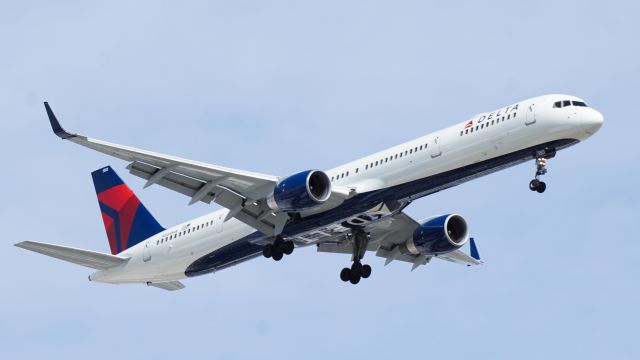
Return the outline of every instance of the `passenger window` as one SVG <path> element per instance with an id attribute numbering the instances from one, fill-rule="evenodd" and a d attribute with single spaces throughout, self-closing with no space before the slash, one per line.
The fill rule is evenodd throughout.
<path id="1" fill-rule="evenodd" d="M 518 113 L 514 113 L 513 116 L 513 118 L 515 118 L 517 114 Z"/>
<path id="2" fill-rule="evenodd" d="M 511 117 L 510 113 L 507 118 L 508 119 L 512 118 Z M 504 123 L 504 118 L 503 121 Z"/>
<path id="3" fill-rule="evenodd" d="M 484 124 L 485 123 L 481 124 L 480 128 L 483 129 L 484 128 Z"/>
<path id="4" fill-rule="evenodd" d="M 465 132 L 465 134 L 468 134 L 469 133 L 469 129 L 466 129 Z"/>
<path id="5" fill-rule="evenodd" d="M 471 134 L 472 132 L 473 134 L 474 129 L 472 126 L 470 129 Z"/>
<path id="6" fill-rule="evenodd" d="M 349 175 L 349 171 L 347 171 L 346 174 L 347 177 Z"/>
<path id="7" fill-rule="evenodd" d="M 423 148 L 422 144 L 419 149 L 421 152 Z"/>

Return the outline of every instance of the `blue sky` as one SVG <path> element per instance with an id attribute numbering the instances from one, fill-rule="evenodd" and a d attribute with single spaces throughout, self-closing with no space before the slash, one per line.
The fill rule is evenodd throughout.
<path id="1" fill-rule="evenodd" d="M 3 280 L 0 338 L 2 358 L 75 358 L 90 355 L 94 359 L 203 357 L 231 359 L 266 358 L 445 358 L 537 359 L 541 358 L 638 359 L 636 326 L 640 320 L 637 258 L 640 250 L 634 226 L 640 213 L 636 110 L 640 84 L 637 2 L 530 1 L 526 2 L 317 1 L 123 1 L 97 2 L 1 1 L 0 6 L 0 104 L 3 125 L 0 211 L 4 229 L 0 262 Z M 383 259 L 367 256 L 374 275 L 354 288 L 339 281 L 338 272 L 350 260 L 345 256 L 316 253 L 313 248 L 302 249 L 278 264 L 261 258 L 213 275 L 185 281 L 187 289 L 173 294 L 142 286 L 113 286 L 88 283 L 89 270 L 12 247 L 26 238 L 107 252 L 108 248 L 89 173 L 111 163 L 163 225 L 171 225 L 215 209 L 202 203 L 188 208 L 188 198 L 160 188 L 142 189 L 143 181 L 127 174 L 122 162 L 59 140 L 51 134 L 41 102 L 47 100 L 68 129 L 106 140 L 213 163 L 277 175 L 313 168 L 326 169 L 466 119 L 472 115 L 545 93 L 567 93 L 579 96 L 604 114 L 606 123 L 597 135 L 550 160 L 547 191 L 542 197 L 526 189 L 535 169 L 531 162 L 414 202 L 406 211 L 417 218 L 453 211 L 465 215 L 487 264 L 473 269 L 439 262 L 411 273 L 407 264 L 383 266 Z"/>

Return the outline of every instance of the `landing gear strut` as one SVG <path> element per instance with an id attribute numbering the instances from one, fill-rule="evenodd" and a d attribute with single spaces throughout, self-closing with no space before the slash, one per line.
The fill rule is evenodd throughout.
<path id="1" fill-rule="evenodd" d="M 268 244 L 263 247 L 263 256 L 266 258 L 272 258 L 276 261 L 280 261 L 284 255 L 289 255 L 293 252 L 294 248 L 294 244 L 292 240 L 285 241 L 281 235 L 277 235 L 273 243 L 274 244 Z"/>
<path id="2" fill-rule="evenodd" d="M 353 253 L 352 259 L 353 263 L 350 268 L 346 267 L 341 270 L 340 275 L 341 280 L 345 282 L 350 282 L 351 284 L 355 284 L 359 283 L 361 279 L 370 277 L 372 270 L 370 265 L 360 263 L 366 251 L 369 239 L 369 235 L 359 228 L 352 233 Z"/>
<path id="3" fill-rule="evenodd" d="M 545 175 L 547 172 L 546 163 L 547 165 L 547 160 L 554 157 L 556 153 L 554 149 L 545 148 L 536 152 L 536 174 L 534 179 L 530 181 L 529 185 L 529 189 L 536 192 L 541 193 L 545 192 L 546 188 L 546 183 L 540 180 L 540 176 Z"/>

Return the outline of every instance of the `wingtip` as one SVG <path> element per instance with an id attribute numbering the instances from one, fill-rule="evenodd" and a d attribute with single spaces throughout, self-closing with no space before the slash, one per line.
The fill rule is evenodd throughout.
<path id="1" fill-rule="evenodd" d="M 44 101 L 44 105 L 54 134 L 63 139 L 71 138 L 77 136 L 67 132 L 61 125 L 52 110 L 48 102 Z"/>
<path id="2" fill-rule="evenodd" d="M 474 238 L 470 238 L 470 241 L 471 257 L 479 261 L 481 261 L 480 255 Z"/>

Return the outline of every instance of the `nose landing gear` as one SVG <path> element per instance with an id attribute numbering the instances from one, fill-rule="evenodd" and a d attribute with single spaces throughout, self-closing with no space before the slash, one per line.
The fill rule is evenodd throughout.
<path id="1" fill-rule="evenodd" d="M 546 167 L 548 159 L 553 158 L 556 152 L 555 149 L 546 148 L 536 152 L 536 174 L 534 179 L 530 181 L 529 185 L 529 189 L 536 192 L 541 193 L 545 192 L 546 188 L 546 183 L 540 180 L 540 176 L 544 175 L 548 172 Z"/>
<path id="2" fill-rule="evenodd" d="M 281 235 L 277 235 L 273 243 L 274 244 L 268 244 L 264 246 L 263 251 L 263 256 L 266 258 L 271 258 L 276 261 L 280 261 L 284 255 L 291 255 L 295 247 L 293 241 L 290 240 L 286 241 L 284 239 Z"/>
<path id="3" fill-rule="evenodd" d="M 370 265 L 360 263 L 366 251 L 369 239 L 369 235 L 360 229 L 356 229 L 352 235 L 353 251 L 353 258 L 352 256 L 353 263 L 350 268 L 346 267 L 341 270 L 340 275 L 340 279 L 345 282 L 350 282 L 351 284 L 355 284 L 359 283 L 361 279 L 367 279 L 371 274 L 372 270 Z"/>

